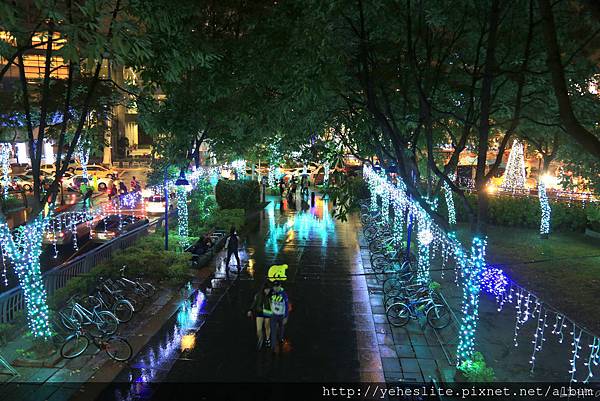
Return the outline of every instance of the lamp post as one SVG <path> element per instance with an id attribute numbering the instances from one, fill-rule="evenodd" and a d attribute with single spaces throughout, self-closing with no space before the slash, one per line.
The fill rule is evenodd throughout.
<path id="1" fill-rule="evenodd" d="M 164 188 L 165 206 L 165 250 L 168 250 L 168 225 L 169 203 L 168 178 L 168 165 L 164 172 L 164 180 L 163 184 Z M 175 182 L 175 186 L 188 186 L 189 183 L 185 176 L 185 172 L 184 169 L 181 169 L 179 178 Z"/>

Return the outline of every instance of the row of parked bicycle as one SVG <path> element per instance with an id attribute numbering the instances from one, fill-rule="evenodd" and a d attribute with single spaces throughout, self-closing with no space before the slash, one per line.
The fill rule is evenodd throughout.
<path id="1" fill-rule="evenodd" d="M 434 282 L 425 282 L 419 279 L 416 269 L 417 263 L 412 254 L 406 255 L 401 245 L 396 243 L 393 230 L 389 223 L 389 219 L 385 219 L 379 210 L 372 210 L 367 202 L 361 204 L 361 219 L 364 235 L 369 247 L 371 266 L 377 279 L 381 283 L 384 296 L 384 306 L 388 322 L 395 327 L 401 327 L 405 325 L 411 320 L 415 320 L 424 315 L 429 325 L 433 328 L 438 330 L 447 327 L 451 322 L 452 316 L 450 310 L 437 291 L 438 284 Z"/>
<path id="2" fill-rule="evenodd" d="M 100 277 L 93 293 L 87 296 L 75 295 L 68 300 L 65 306 L 58 311 L 54 319 L 54 326 L 58 338 L 63 342 L 60 351 L 63 358 L 72 359 L 82 355 L 92 342 L 100 350 L 106 351 L 109 357 L 117 361 L 128 361 L 132 355 L 132 347 L 126 339 L 116 334 L 120 325 L 131 320 L 135 313 L 140 312 L 148 301 L 156 295 L 156 288 L 152 283 L 146 282 L 141 278 L 126 278 L 126 265 L 120 271 L 120 277 L 115 279 Z"/>

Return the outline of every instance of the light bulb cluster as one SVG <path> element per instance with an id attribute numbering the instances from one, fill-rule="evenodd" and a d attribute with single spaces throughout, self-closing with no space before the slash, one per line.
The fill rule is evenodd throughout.
<path id="1" fill-rule="evenodd" d="M 488 293 L 496 297 L 498 303 L 502 296 L 506 293 L 508 285 L 508 279 L 503 270 L 498 268 L 492 267 L 486 267 L 483 271 L 481 277 L 481 285 L 484 290 Z"/>
<path id="2" fill-rule="evenodd" d="M 543 308 L 540 301 L 536 299 L 537 321 L 537 325 L 533 340 L 531 341 L 533 345 L 533 350 L 530 359 L 529 363 L 531 364 L 530 373 L 534 372 L 536 357 L 536 353 L 542 350 L 543 344 L 546 340 L 544 337 L 545 328 L 549 326 L 546 324 L 547 316 L 547 312 L 545 310 L 542 318 L 542 310 Z"/>
<path id="3" fill-rule="evenodd" d="M 525 189 L 525 180 L 526 176 L 523 144 L 517 140 L 514 140 L 506 166 L 504 177 L 500 188 L 506 191 L 520 191 Z"/>
<path id="4" fill-rule="evenodd" d="M 325 161 L 324 165 L 323 163 L 324 175 L 324 185 L 328 185 L 329 183 L 330 168 L 330 164 L 329 161 Z"/>
<path id="5" fill-rule="evenodd" d="M 231 167 L 233 168 L 236 173 L 237 179 L 242 179 L 245 177 L 246 173 L 246 167 L 247 163 L 246 160 L 242 159 L 237 159 L 239 160 L 236 160 L 231 163 Z"/>
<path id="6" fill-rule="evenodd" d="M 426 222 L 419 222 L 419 231 L 417 236 L 418 242 L 418 254 L 417 277 L 417 282 L 424 285 L 428 285 L 431 280 L 430 277 L 430 245 L 433 240 L 433 236 Z"/>
<path id="7" fill-rule="evenodd" d="M 547 236 L 550 231 L 550 227 L 551 209 L 547 195 L 545 183 L 541 179 L 538 188 L 538 192 L 541 210 L 540 231 L 541 236 Z"/>

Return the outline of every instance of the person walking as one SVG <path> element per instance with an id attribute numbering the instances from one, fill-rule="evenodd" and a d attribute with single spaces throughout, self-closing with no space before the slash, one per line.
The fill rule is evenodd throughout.
<path id="1" fill-rule="evenodd" d="M 270 333 L 272 349 L 273 353 L 277 353 L 281 351 L 281 346 L 284 340 L 284 331 L 288 316 L 289 301 L 287 294 L 283 288 L 281 282 L 278 280 L 274 282 L 270 295 L 270 309 L 271 313 L 270 320 Z"/>
<path id="2" fill-rule="evenodd" d="M 281 177 L 279 183 L 280 196 L 283 198 L 285 190 L 285 181 L 283 177 Z"/>
<path id="3" fill-rule="evenodd" d="M 136 191 L 136 189 L 138 186 L 139 185 L 137 180 L 135 176 L 133 176 L 130 182 L 130 188 L 132 192 Z"/>
<path id="4" fill-rule="evenodd" d="M 122 195 L 126 195 L 128 192 L 128 190 L 124 182 L 122 181 L 120 181 L 119 184 L 119 194 Z"/>
<path id="5" fill-rule="evenodd" d="M 225 248 L 227 249 L 226 264 L 225 269 L 227 278 L 229 278 L 229 264 L 231 256 L 234 255 L 236 259 L 237 263 L 237 268 L 238 274 L 242 269 L 242 267 L 239 255 L 239 237 L 234 226 L 232 226 L 230 231 L 230 235 L 228 237 L 226 241 Z"/>
<path id="6" fill-rule="evenodd" d="M 118 189 L 114 181 L 108 191 L 108 195 L 109 201 L 118 194 Z"/>
<path id="7" fill-rule="evenodd" d="M 271 314 L 270 305 L 270 297 L 271 289 L 268 281 L 264 281 L 254 296 L 253 301 L 247 313 L 248 317 L 254 317 L 256 325 L 257 346 L 257 350 L 262 349 L 263 343 L 267 348 L 271 348 L 271 343 L 270 318 Z"/>

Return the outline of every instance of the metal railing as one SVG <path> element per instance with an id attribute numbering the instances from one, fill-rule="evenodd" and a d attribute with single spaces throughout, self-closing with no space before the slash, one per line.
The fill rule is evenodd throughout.
<path id="1" fill-rule="evenodd" d="M 132 245 L 141 237 L 147 235 L 151 227 L 155 226 L 159 227 L 164 219 L 164 216 L 160 218 L 124 234 L 106 243 L 91 251 L 77 257 L 65 263 L 55 267 L 43 274 L 44 283 L 48 296 L 52 296 L 57 290 L 64 287 L 70 279 L 87 273 L 98 264 L 111 258 L 114 252 L 125 249 Z M 0 323 L 9 323 L 14 320 L 17 313 L 25 309 L 25 299 L 21 287 L 18 286 L 10 290 L 0 294 Z"/>

